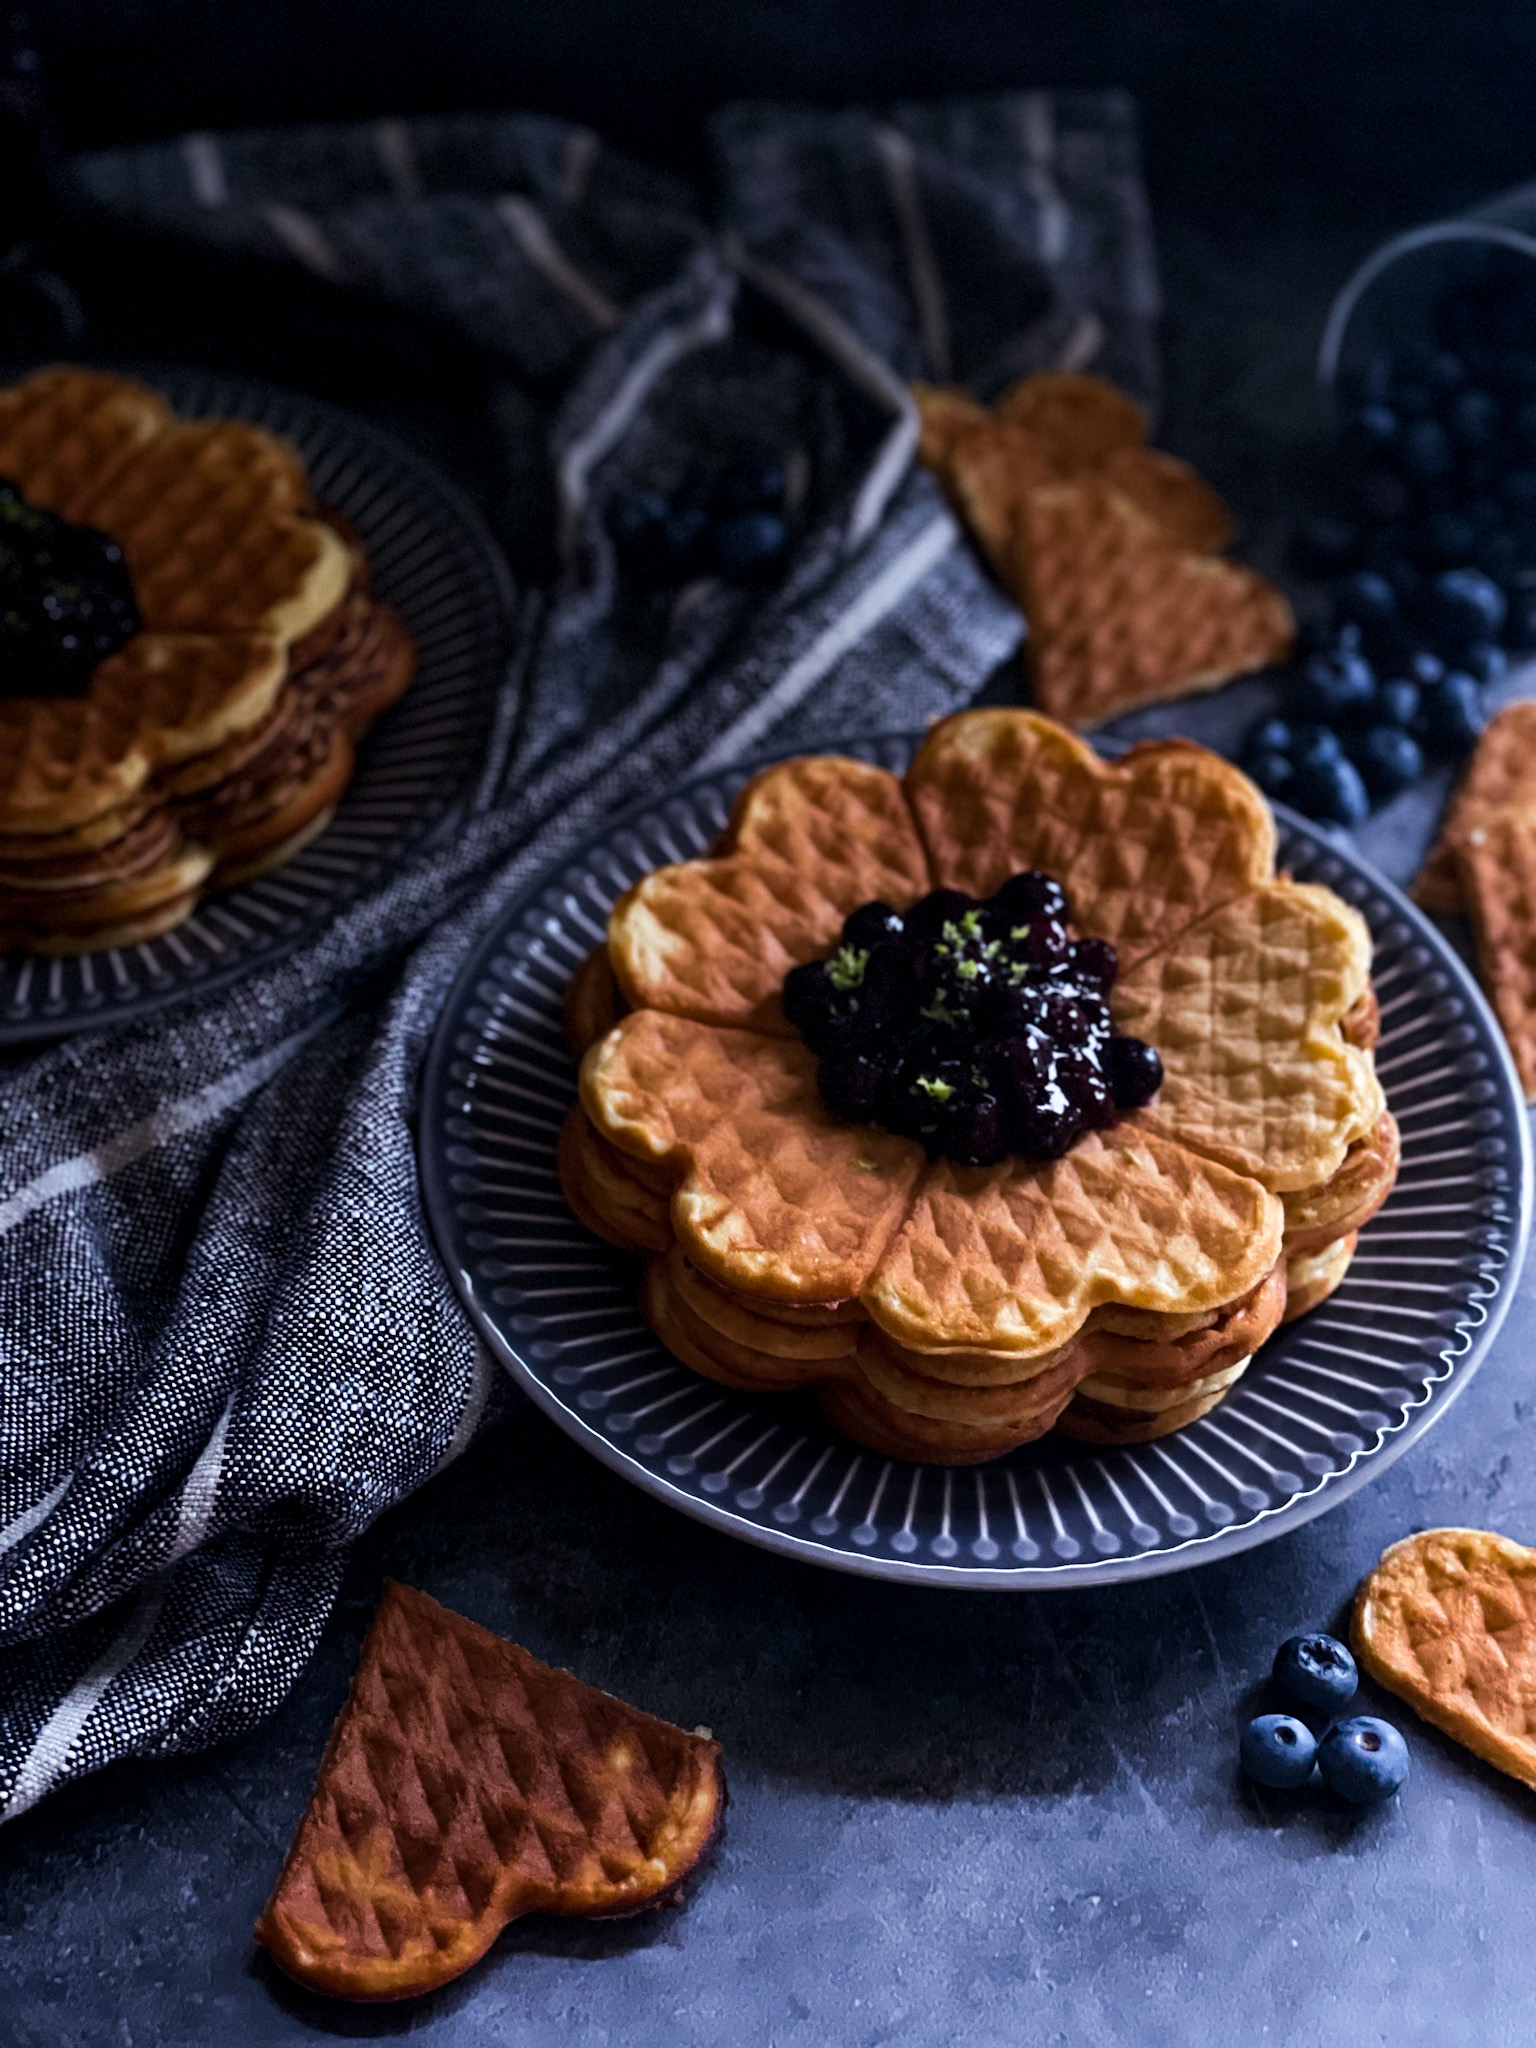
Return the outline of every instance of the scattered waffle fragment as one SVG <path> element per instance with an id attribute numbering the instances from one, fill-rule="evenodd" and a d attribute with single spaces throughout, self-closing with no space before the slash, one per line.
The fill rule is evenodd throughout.
<path id="1" fill-rule="evenodd" d="M 1389 1547 L 1359 1589 L 1353 1612 L 1350 1643 L 1360 1664 L 1375 1680 L 1407 1701 L 1420 1715 L 1488 1763 L 1527 1784 L 1536 1786 L 1536 1550 L 1491 1532 L 1446 1527 L 1413 1535 Z"/>
<path id="2" fill-rule="evenodd" d="M 1036 704 L 1070 724 L 1092 725 L 1132 707 L 1218 686 L 1233 676 L 1284 658 L 1294 638 L 1294 620 L 1282 595 L 1257 574 L 1218 559 L 1235 535 L 1222 500 L 1187 463 L 1146 446 L 1147 416 L 1137 403 L 1099 378 L 1061 371 L 1024 379 L 987 411 L 953 387 L 917 387 L 921 460 L 934 469 L 994 570 L 1025 611 L 1031 628 L 1026 653 Z"/>
<path id="3" fill-rule="evenodd" d="M 1507 1039 L 1528 1101 L 1536 1101 L 1536 700 L 1507 705 L 1490 722 L 1479 741 L 1413 889 L 1417 902 L 1439 913 L 1465 912 L 1471 919 L 1481 977 Z"/>
<path id="4" fill-rule="evenodd" d="M 420 1591 L 389 1583 L 370 1628 L 349 1696 L 333 1728 L 310 1801 L 255 1934 L 285 1972 L 311 1989 L 364 2002 L 402 1999 L 438 1987 L 478 1961 L 508 1922 L 532 1911 L 593 1918 L 621 1917 L 672 1899 L 718 1832 L 726 1797 L 718 1745 L 637 1710 L 445 1609 Z"/>

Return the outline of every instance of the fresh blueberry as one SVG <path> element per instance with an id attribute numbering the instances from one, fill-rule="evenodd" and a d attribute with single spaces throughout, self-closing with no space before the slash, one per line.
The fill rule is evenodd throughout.
<path id="1" fill-rule="evenodd" d="M 1462 657 L 1464 671 L 1472 675 L 1480 684 L 1489 685 L 1500 681 L 1508 669 L 1508 657 L 1504 649 L 1493 641 L 1477 642 L 1467 649 Z"/>
<path id="2" fill-rule="evenodd" d="M 1499 432 L 1501 411 L 1498 400 L 1489 392 L 1473 388 L 1460 390 L 1452 399 L 1446 409 L 1446 422 L 1453 440 L 1464 449 L 1481 449 L 1492 443 Z"/>
<path id="3" fill-rule="evenodd" d="M 1364 405 L 1355 414 L 1351 423 L 1355 435 L 1365 448 L 1373 450 L 1387 448 L 1396 440 L 1400 426 L 1397 414 L 1387 405 L 1378 402 Z"/>
<path id="4" fill-rule="evenodd" d="M 1460 671 L 1452 671 L 1423 693 L 1420 729 L 1426 744 L 1437 752 L 1459 755 L 1474 745 L 1487 720 L 1479 686 L 1474 676 Z"/>
<path id="5" fill-rule="evenodd" d="M 883 1064 L 869 1054 L 860 1052 L 842 1052 L 829 1055 L 820 1061 L 818 1084 L 822 1101 L 831 1114 L 841 1120 L 854 1123 L 868 1122 L 874 1118 L 885 1090 L 886 1076 Z"/>
<path id="6" fill-rule="evenodd" d="M 1414 418 L 1405 424 L 1399 439 L 1399 457 L 1406 475 L 1417 483 L 1433 483 L 1448 475 L 1452 461 L 1451 444 L 1444 428 L 1435 418 Z M 1400 398 L 1399 410 L 1406 409 Z"/>
<path id="7" fill-rule="evenodd" d="M 766 453 L 737 459 L 718 477 L 711 494 L 713 509 L 722 516 L 753 511 L 781 511 L 784 503 L 786 475 L 784 463 L 777 455 Z"/>
<path id="8" fill-rule="evenodd" d="M 1434 513 L 1425 521 L 1422 533 L 1422 550 L 1430 562 L 1442 565 L 1466 564 L 1476 547 L 1478 535 L 1475 524 L 1463 508 L 1451 508 Z"/>
<path id="9" fill-rule="evenodd" d="M 1246 755 L 1246 769 L 1251 778 L 1267 797 L 1284 799 L 1296 772 L 1295 767 L 1289 756 L 1272 750 L 1265 750 Z"/>
<path id="10" fill-rule="evenodd" d="M 1456 653 L 1480 640 L 1497 639 L 1505 622 L 1507 603 L 1503 591 L 1491 578 L 1473 568 L 1452 569 L 1434 579 L 1429 592 L 1431 622 L 1440 643 Z"/>
<path id="11" fill-rule="evenodd" d="M 1418 780 L 1425 771 L 1424 757 L 1418 744 L 1399 724 L 1370 726 L 1352 750 L 1352 756 L 1372 796 L 1379 800 L 1391 797 Z"/>
<path id="12" fill-rule="evenodd" d="M 1472 552 L 1472 566 L 1499 583 L 1522 568 L 1528 552 L 1517 534 L 1509 526 L 1493 525 L 1481 534 Z"/>
<path id="13" fill-rule="evenodd" d="M 1304 523 L 1292 536 L 1288 550 L 1291 563 L 1298 575 L 1309 577 L 1329 577 L 1337 575 L 1351 567 L 1358 558 L 1360 539 L 1359 531 L 1353 524 L 1337 519 L 1321 518 Z"/>
<path id="14" fill-rule="evenodd" d="M 1418 649 L 1411 654 L 1406 665 L 1408 675 L 1423 688 L 1427 688 L 1439 682 L 1446 674 L 1446 666 L 1439 656 L 1429 649 Z"/>
<path id="15" fill-rule="evenodd" d="M 1241 1768 L 1258 1783 L 1274 1789 L 1293 1789 L 1305 1784 L 1312 1775 L 1318 1752 L 1317 1740 L 1305 1723 L 1286 1714 L 1265 1714 L 1249 1722 L 1242 1731 L 1239 1748 Z"/>
<path id="16" fill-rule="evenodd" d="M 721 520 L 713 527 L 710 542 L 714 563 L 724 574 L 731 575 L 760 571 L 772 565 L 783 555 L 787 542 L 787 529 L 782 516 L 764 511 L 746 511 Z"/>
<path id="17" fill-rule="evenodd" d="M 905 928 L 902 916 L 883 901 L 875 900 L 860 906 L 845 919 L 842 929 L 842 938 L 845 944 L 866 949 L 902 937 Z"/>
<path id="18" fill-rule="evenodd" d="M 1536 509 L 1536 468 L 1523 465 L 1507 471 L 1500 483 L 1500 494 L 1506 504 L 1517 513 L 1528 513 Z"/>
<path id="19" fill-rule="evenodd" d="M 1349 721 L 1358 716 L 1369 704 L 1374 690 L 1375 676 L 1370 664 L 1362 654 L 1340 652 L 1332 655 L 1314 655 L 1303 667 L 1293 695 L 1297 708 L 1304 717 L 1322 722 Z"/>
<path id="20" fill-rule="evenodd" d="M 1116 1036 L 1109 1041 L 1106 1056 L 1106 1068 L 1115 1106 L 1122 1110 L 1134 1110 L 1150 1100 L 1162 1083 L 1163 1069 L 1161 1058 L 1154 1047 L 1138 1039 L 1127 1036 Z"/>
<path id="21" fill-rule="evenodd" d="M 1053 877 L 1036 870 L 1026 870 L 1015 874 L 996 891 L 990 902 L 991 917 L 999 930 L 1040 918 L 1065 920 L 1068 909 L 1066 895 Z"/>
<path id="22" fill-rule="evenodd" d="M 1352 828 L 1362 824 L 1369 813 L 1369 798 L 1362 778 L 1352 762 L 1343 757 L 1299 768 L 1286 793 L 1287 800 L 1311 818 Z"/>
<path id="23" fill-rule="evenodd" d="M 1343 750 L 1339 737 L 1329 726 L 1317 724 L 1308 724 L 1295 727 L 1290 755 L 1297 766 L 1310 769 L 1331 764 L 1342 758 Z"/>
<path id="24" fill-rule="evenodd" d="M 1359 405 L 1385 402 L 1390 394 L 1396 370 L 1392 356 L 1383 351 L 1377 351 L 1347 369 L 1343 380 L 1349 396 Z"/>
<path id="25" fill-rule="evenodd" d="M 1298 1704 L 1313 1710 L 1335 1713 L 1354 1696 L 1358 1680 L 1355 1662 L 1346 1645 L 1325 1633 L 1295 1635 L 1284 1642 L 1276 1653 L 1273 1668 L 1274 1679 Z"/>
<path id="26" fill-rule="evenodd" d="M 1355 573 L 1342 581 L 1335 591 L 1335 607 L 1339 616 L 1357 620 L 1366 628 L 1397 617 L 1398 611 L 1398 595 L 1391 582 L 1377 570 L 1367 569 Z"/>
<path id="27" fill-rule="evenodd" d="M 1284 719 L 1276 717 L 1263 721 L 1248 734 L 1244 749 L 1256 756 L 1262 753 L 1290 753 L 1294 740 L 1293 726 Z"/>
<path id="28" fill-rule="evenodd" d="M 1378 684 L 1370 709 L 1371 716 L 1375 724 L 1397 726 L 1406 731 L 1413 729 L 1419 716 L 1422 692 L 1418 682 L 1405 677 L 1387 679 Z"/>
<path id="29" fill-rule="evenodd" d="M 1318 1761 L 1325 1784 L 1355 1805 L 1376 1804 L 1394 1795 L 1408 1778 L 1410 1761 L 1407 1745 L 1398 1730 L 1389 1723 L 1371 1716 L 1355 1716 L 1339 1722 L 1327 1732 L 1318 1748 Z"/>

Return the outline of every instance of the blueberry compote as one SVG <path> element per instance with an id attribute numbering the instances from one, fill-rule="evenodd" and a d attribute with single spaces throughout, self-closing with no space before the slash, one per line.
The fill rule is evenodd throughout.
<path id="1" fill-rule="evenodd" d="M 105 535 L 26 503 L 14 486 L 0 478 L 0 696 L 67 696 L 84 694 L 94 667 L 139 631 L 140 621 L 121 548 Z"/>
<path id="2" fill-rule="evenodd" d="M 1012 1154 L 1038 1159 L 1060 1158 L 1085 1130 L 1104 1128 L 1151 1098 L 1162 1080 L 1161 1060 L 1153 1047 L 1114 1030 L 1108 1000 L 1118 964 L 1114 947 L 1099 938 L 1070 939 L 1066 894 L 1051 876 L 1029 870 L 1015 875 L 984 903 L 955 890 L 935 890 L 902 914 L 877 901 L 850 914 L 831 958 L 793 968 L 783 983 L 784 1013 L 820 1059 L 819 1087 L 828 1110 L 847 1121 L 872 1122 L 922 1143 L 930 1155 L 982 1166 Z"/>

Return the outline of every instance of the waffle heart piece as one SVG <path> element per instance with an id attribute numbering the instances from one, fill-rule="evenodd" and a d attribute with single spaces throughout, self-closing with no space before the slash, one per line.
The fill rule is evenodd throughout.
<path id="1" fill-rule="evenodd" d="M 447 1982 L 479 1959 L 510 1920 L 531 1912 L 598 1918 L 624 1916 L 668 1899 L 698 1863 L 717 1832 L 726 1798 L 718 1745 L 635 1709 L 441 1607 L 423 1593 L 391 1582 L 373 1619 L 347 1702 L 333 1728 L 310 1800 L 271 1898 L 256 1925 L 256 1938 L 288 1974 L 312 1989 L 358 2001 L 411 1997 Z"/>
<path id="2" fill-rule="evenodd" d="M 1506 1537 L 1473 1529 L 1445 1528 L 1420 1532 L 1389 1547 L 1359 1589 L 1353 1611 L 1351 1642 L 1362 1667 L 1378 1682 L 1404 1699 L 1424 1718 L 1499 1770 L 1536 1787 L 1536 1551 Z"/>
<path id="3" fill-rule="evenodd" d="M 1286 655 L 1294 639 L 1294 621 L 1284 597 L 1256 572 L 1170 543 L 1148 516 L 1102 478 L 1085 477 L 1036 488 L 1025 495 L 1017 529 L 1018 581 L 1031 631 L 1025 648 L 1036 702 L 1047 713 L 1077 727 L 1098 724 L 1123 710 L 1217 687 L 1238 674 L 1270 665 Z"/>

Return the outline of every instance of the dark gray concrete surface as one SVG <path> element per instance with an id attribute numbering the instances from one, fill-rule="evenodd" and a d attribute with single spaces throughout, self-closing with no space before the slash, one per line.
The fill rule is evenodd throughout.
<path id="1" fill-rule="evenodd" d="M 1281 1637 L 1304 1625 L 1341 1624 L 1351 1589 L 1385 1544 L 1416 1527 L 1465 1522 L 1536 1539 L 1536 1280 L 1529 1280 L 1483 1370 L 1437 1428 L 1376 1484 L 1293 1536 L 1201 1572 L 1090 1594 L 1011 1596 L 908 1591 L 837 1577 L 752 1552 L 667 1512 L 593 1463 L 526 1407 L 360 1544 L 320 1652 L 285 1706 L 237 1747 L 177 1764 L 126 1766 L 56 1796 L 0 1833 L 0 2041 L 7 2048 L 268 2044 L 409 2034 L 426 2042 L 758 2048 L 1032 2048 L 1037 2045 L 1497 2048 L 1527 2041 L 1536 1928 L 1536 1800 L 1366 1689 L 1365 1702 L 1408 1726 L 1414 1774 L 1390 1808 L 1354 1818 L 1326 1798 L 1254 1793 L 1235 1773 L 1235 1731 Z M 294 1990 L 259 1958 L 249 1935 L 303 1803 L 381 1581 L 392 1574 L 656 1713 L 713 1728 L 724 1744 L 733 1797 L 725 1841 L 684 1907 L 605 1927 L 529 1919 L 457 1986 L 405 2008 L 347 2009 Z M 1370 235 L 1349 222 L 1223 224 L 1183 208 L 1158 215 L 1168 308 L 1166 444 L 1201 461 L 1243 512 L 1250 554 L 1271 560 L 1285 517 L 1317 500 L 1323 424 L 1309 365 L 1326 300 Z M 1366 844 L 1399 877 L 1410 869 L 1430 816 L 1421 797 L 1376 820 Z M 1250 698 L 1228 692 L 1183 722 L 1216 736 L 1247 718 Z M 429 409 L 392 418 L 460 471 L 454 442 L 433 440 Z"/>

